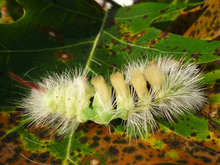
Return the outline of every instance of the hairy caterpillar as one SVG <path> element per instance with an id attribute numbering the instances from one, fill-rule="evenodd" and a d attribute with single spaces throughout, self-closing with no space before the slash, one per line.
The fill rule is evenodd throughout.
<path id="1" fill-rule="evenodd" d="M 200 109 L 204 104 L 206 99 L 202 87 L 202 81 L 203 77 L 197 65 L 188 63 L 183 64 L 183 60 L 177 61 L 173 60 L 172 57 L 158 57 L 152 61 L 148 60 L 135 62 L 130 63 L 122 69 L 122 72 L 113 73 L 110 77 L 110 81 L 113 87 L 107 86 L 103 76 L 97 76 L 91 79 L 90 83 L 82 73 L 67 71 L 59 75 L 55 73 L 48 75 L 39 82 L 35 84 L 30 83 L 22 79 L 11 72 L 10 77 L 31 88 L 29 94 L 21 100 L 20 104 L 25 110 L 25 114 L 28 118 L 27 119 L 44 126 L 52 128 L 52 130 L 58 130 L 59 134 L 64 135 L 68 135 L 72 130 L 75 131 L 80 123 L 84 123 L 90 120 L 100 124 L 108 125 L 113 119 L 120 118 L 126 121 L 126 129 L 128 134 L 133 131 L 143 137 L 146 135 L 149 129 L 153 130 L 158 127 L 155 118 L 162 118 L 171 122 L 173 117 L 177 117 L 184 114 L 184 112 L 189 113 Z"/>

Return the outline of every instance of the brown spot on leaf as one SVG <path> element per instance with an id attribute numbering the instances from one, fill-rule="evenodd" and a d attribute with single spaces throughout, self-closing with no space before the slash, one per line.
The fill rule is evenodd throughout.
<path id="1" fill-rule="evenodd" d="M 207 10 L 204 14 L 204 16 L 209 17 L 211 17 L 212 13 L 211 14 L 210 10 Z"/>
<path id="2" fill-rule="evenodd" d="M 128 45 L 122 49 L 120 50 L 123 52 L 129 50 L 128 54 L 130 54 L 132 51 L 132 47 L 129 45 Z"/>
<path id="3" fill-rule="evenodd" d="M 19 158 L 18 156 L 22 150 L 22 148 L 18 145 L 20 144 L 8 143 L 3 143 L 5 144 L 0 143 L 1 144 L 0 147 L 1 153 L 0 162 L 1 162 L 0 164 L 16 164 Z"/>
<path id="4" fill-rule="evenodd" d="M 198 134 L 195 132 L 194 132 L 190 134 L 193 138 L 194 137 Z"/>
<path id="5" fill-rule="evenodd" d="M 159 17 L 153 20 L 155 21 L 152 22 L 156 22 L 162 19 L 164 17 Z"/>
<path id="6" fill-rule="evenodd" d="M 152 145 L 150 142 L 146 141 L 143 142 L 142 139 L 135 141 L 131 139 L 131 142 L 123 143 L 127 139 L 121 138 L 121 135 L 114 134 L 110 135 L 113 143 L 106 143 L 101 136 L 99 147 L 95 148 L 101 155 L 85 155 L 85 157 L 82 156 L 80 159 L 85 161 L 78 163 L 81 164 L 90 164 L 90 160 L 94 158 L 99 159 L 102 163 L 99 164 L 117 164 L 121 165 L 128 164 L 151 164 L 152 161 L 155 164 L 160 164 L 162 160 L 162 162 L 177 163 L 178 162 L 185 162 L 181 160 L 187 160 L 188 164 L 206 164 L 202 159 L 206 161 L 206 158 L 200 158 L 202 155 L 212 160 L 209 164 L 215 164 L 219 158 L 218 153 L 213 150 L 213 153 L 216 153 L 216 156 L 209 154 L 209 148 L 213 148 L 207 145 L 204 147 L 197 146 L 196 141 L 190 142 L 192 141 L 181 137 L 172 132 L 168 133 L 160 134 L 158 131 L 154 136 L 158 139 L 162 140 L 163 139 L 167 139 L 162 141 L 166 142 L 165 148 L 161 149 L 155 149 L 150 146 Z M 104 127 L 105 126 L 100 127 L 96 126 L 96 129 L 90 129 L 89 133 L 83 135 L 88 137 L 89 141 L 88 145 L 94 136 L 98 129 L 102 129 L 102 130 L 107 129 L 103 132 L 107 133 L 103 137 L 109 136 L 109 130 Z M 119 153 L 115 156 L 110 156 L 108 150 L 111 146 L 118 149 Z M 171 158 L 168 153 L 174 150 L 179 154 L 178 158 Z M 131 153 L 126 152 L 130 149 L 127 148 L 133 148 L 136 150 Z M 145 146 L 140 147 L 140 142 L 144 144 Z M 219 151 L 219 147 L 216 146 L 215 150 Z M 138 160 L 142 155 L 143 159 Z M 196 151 L 196 148 L 201 149 Z M 107 147 L 107 152 L 105 151 Z M 197 156 L 196 158 L 193 156 Z M 163 158 L 161 159 L 158 158 Z"/>
<path id="7" fill-rule="evenodd" d="M 153 39 L 154 40 L 151 40 L 147 42 L 147 46 L 151 47 L 149 48 L 154 48 L 152 47 L 156 44 L 157 40 Z"/>
<path id="8" fill-rule="evenodd" d="M 116 68 L 116 64 L 111 64 L 111 67 L 110 65 L 109 70 L 112 70 Z"/>
<path id="9" fill-rule="evenodd" d="M 171 143 L 170 141 L 170 145 L 175 148 L 176 148 L 180 145 L 179 141 L 172 141 Z"/>
<path id="10" fill-rule="evenodd" d="M 125 139 L 118 137 L 117 139 L 112 142 L 115 144 L 127 144 L 127 141 Z"/>
<path id="11" fill-rule="evenodd" d="M 212 162 L 211 159 L 208 158 L 204 156 L 201 156 L 199 157 L 203 162 L 207 163 L 211 163 Z"/>
<path id="12" fill-rule="evenodd" d="M 219 8 L 219 1 L 217 0 L 213 0 L 215 1 L 206 1 L 202 8 L 198 8 L 197 6 L 197 10 L 194 10 L 198 13 L 196 14 L 194 11 L 194 17 L 198 20 L 194 22 L 194 25 L 192 22 L 192 26 L 187 29 L 184 33 L 183 36 L 188 37 L 192 37 L 197 39 L 204 40 L 211 40 L 215 38 L 218 33 L 219 26 L 217 22 L 219 21 L 219 10 L 216 9 Z M 192 31 L 195 31 L 195 34 L 193 35 Z M 190 19 L 190 21 L 192 17 L 191 15 Z M 213 9 L 212 6 L 215 6 Z M 187 20 L 189 20 L 188 18 Z M 178 27 L 180 27 L 179 25 Z M 191 36 L 190 35 L 191 33 Z"/>
<path id="13" fill-rule="evenodd" d="M 111 139 L 109 136 L 107 136 L 103 138 L 105 141 L 109 143 Z"/>
<path id="14" fill-rule="evenodd" d="M 142 142 L 139 142 L 138 145 L 141 149 L 145 149 L 145 147 Z"/>
<path id="15" fill-rule="evenodd" d="M 98 147 L 99 145 L 99 143 L 97 142 L 93 142 L 93 143 L 89 145 L 89 147 L 94 148 Z"/>
<path id="16" fill-rule="evenodd" d="M 218 21 L 214 26 L 213 29 L 216 33 L 220 28 L 220 25 Z"/>
<path id="17" fill-rule="evenodd" d="M 162 13 L 161 14 L 166 12 L 166 10 L 162 10 L 158 13 Z"/>
<path id="18" fill-rule="evenodd" d="M 100 137 L 96 136 L 95 136 L 91 139 L 95 142 L 98 142 L 100 139 Z"/>
<path id="19" fill-rule="evenodd" d="M 123 33 L 121 32 L 123 27 L 121 29 L 119 26 L 120 32 L 119 33 L 120 35 L 123 39 L 124 40 L 128 43 L 134 43 L 140 39 L 145 35 L 147 31 L 145 30 L 142 31 L 138 33 L 134 34 L 131 33 L 133 32 L 129 32 Z"/>
<path id="20" fill-rule="evenodd" d="M 165 152 L 163 152 L 159 154 L 156 156 L 159 158 L 164 158 L 165 156 Z"/>
<path id="21" fill-rule="evenodd" d="M 54 41 L 63 46 L 64 44 L 64 36 L 61 30 L 55 27 L 54 27 L 47 25 L 44 25 L 40 26 L 41 33 L 42 33 L 44 37 L 49 38 Z"/>
<path id="22" fill-rule="evenodd" d="M 196 32 L 194 30 L 190 32 L 189 36 L 193 38 L 194 37 Z"/>
<path id="23" fill-rule="evenodd" d="M 28 159 L 38 162 L 43 162 L 41 163 L 47 162 L 51 162 L 52 160 L 54 164 L 61 164 L 61 160 L 58 159 L 53 156 L 50 155 L 50 152 L 46 151 L 48 152 L 38 152 L 32 153 L 29 157 L 30 152 L 25 152 L 24 154 L 27 158 L 28 156 Z"/>
<path id="24" fill-rule="evenodd" d="M 215 51 L 214 55 L 220 56 L 220 47 L 218 47 Z"/>
<path id="25" fill-rule="evenodd" d="M 199 57 L 203 55 L 201 53 L 197 53 L 195 54 L 191 54 L 191 58 L 195 61 L 198 61 Z"/>
<path id="26" fill-rule="evenodd" d="M 143 157 L 142 155 L 139 155 L 135 156 L 135 159 L 140 161 L 141 159 L 142 161 Z"/>
<path id="27" fill-rule="evenodd" d="M 74 58 L 72 54 L 68 51 L 63 50 L 58 52 L 55 54 L 55 56 L 58 60 L 59 59 L 64 63 L 72 59 L 73 58 Z"/>
<path id="28" fill-rule="evenodd" d="M 79 138 L 81 139 L 79 140 L 81 144 L 86 144 L 88 141 L 88 137 L 81 137 L 83 138 Z"/>
<path id="29" fill-rule="evenodd" d="M 122 151 L 126 153 L 130 153 L 129 154 L 134 152 L 136 150 L 135 147 L 124 147 Z"/>
<path id="30" fill-rule="evenodd" d="M 169 35 L 169 33 L 165 31 L 161 31 L 158 36 L 158 39 L 167 39 Z"/>
<path id="31" fill-rule="evenodd" d="M 37 123 L 28 123 L 27 121 L 27 123 L 23 125 L 24 129 L 28 129 L 29 130 L 27 131 L 32 133 L 40 139 L 42 140 L 55 139 L 57 141 L 58 141 L 62 140 L 63 136 L 59 136 L 56 131 L 57 130 L 52 129 L 48 129 L 45 125 Z M 45 118 L 44 120 L 46 120 Z"/>
<path id="32" fill-rule="evenodd" d="M 177 46 L 172 49 L 174 50 L 178 48 L 179 47 Z"/>
<path id="33" fill-rule="evenodd" d="M 115 156 L 119 154 L 119 152 L 116 148 L 111 146 L 108 150 L 110 156 Z"/>
<path id="34" fill-rule="evenodd" d="M 143 20 L 147 18 L 148 16 L 149 15 L 144 15 L 142 18 Z"/>
<path id="35" fill-rule="evenodd" d="M 97 49 L 103 49 L 103 46 L 101 45 L 96 46 Z"/>
<path id="36" fill-rule="evenodd" d="M 112 56 L 117 57 L 117 52 L 116 52 L 111 49 L 109 49 L 111 55 L 114 55 Z"/>
<path id="37" fill-rule="evenodd" d="M 113 44 L 113 46 L 120 45 L 120 42 L 119 42 L 114 39 L 111 40 L 111 41 Z"/>
<path id="38" fill-rule="evenodd" d="M 123 10 L 124 11 L 128 12 L 133 8 L 129 7 Z"/>
<path id="39" fill-rule="evenodd" d="M 151 48 L 157 43 L 161 41 L 163 39 L 167 39 L 169 35 L 169 33 L 164 31 L 161 31 L 159 34 L 157 39 L 154 39 L 147 42 L 147 46 L 149 46 Z M 166 47 L 169 48 L 169 46 Z"/>
<path id="40" fill-rule="evenodd" d="M 165 9 L 160 11 L 159 13 L 161 13 L 161 14 L 166 12 L 169 8 L 169 7 Z"/>

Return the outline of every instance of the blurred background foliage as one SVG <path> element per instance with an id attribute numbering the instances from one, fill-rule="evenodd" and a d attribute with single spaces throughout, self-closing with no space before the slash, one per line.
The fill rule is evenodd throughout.
<path id="1" fill-rule="evenodd" d="M 123 7 L 123 3 L 110 0 L 98 1 L 99 5 L 94 0 L 69 0 L 64 2 L 60 0 L 34 0 L 30 1 L 24 0 L 0 0 L 1 13 L 0 36 L 0 83 L 1 89 L 0 102 L 1 108 L 0 117 L 0 162 L 7 164 L 80 164 L 84 165 L 107 164 L 155 164 L 159 165 L 166 164 L 220 164 L 220 158 L 220 105 L 219 89 L 220 85 L 220 68 L 219 64 L 220 54 L 220 46 L 219 39 L 220 33 L 219 0 L 153 0 L 136 0 L 132 6 Z M 145 59 L 149 53 L 155 56 L 162 54 L 171 54 L 177 59 L 184 56 L 186 60 L 190 59 L 204 68 L 206 90 L 209 101 L 202 112 L 191 115 L 187 114 L 171 123 L 161 120 L 157 121 L 160 128 L 154 135 L 150 133 L 148 138 L 142 140 L 137 136 L 132 136 L 129 142 L 125 137 L 120 120 L 113 121 L 109 129 L 91 122 L 81 124 L 75 133 L 66 138 L 55 135 L 50 135 L 48 130 L 44 128 L 36 128 L 27 124 L 19 125 L 22 119 L 20 115 L 21 109 L 11 100 L 22 98 L 26 91 L 19 83 L 15 82 L 9 78 L 8 72 L 12 70 L 18 75 L 29 81 L 36 79 L 51 71 L 60 73 L 67 68 L 73 69 L 79 66 L 91 68 L 90 78 L 96 73 L 108 77 L 111 72 L 118 69 L 129 59 Z"/>

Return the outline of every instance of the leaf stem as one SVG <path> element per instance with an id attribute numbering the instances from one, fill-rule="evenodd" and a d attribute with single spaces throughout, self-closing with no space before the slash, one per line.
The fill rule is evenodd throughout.
<path id="1" fill-rule="evenodd" d="M 66 165 L 68 160 L 75 165 L 77 165 L 77 163 L 69 158 L 70 152 L 70 150 L 72 139 L 74 133 L 74 129 L 73 128 L 69 137 L 68 145 L 66 159 L 65 157 L 64 165 L 65 163 Z"/>
<path id="2" fill-rule="evenodd" d="M 105 13 L 101 27 L 99 33 L 98 33 L 96 38 L 95 38 L 93 46 L 91 51 L 87 62 L 83 72 L 83 75 L 87 72 L 92 58 L 97 44 L 101 35 L 102 34 L 105 23 L 106 22 L 107 14 L 108 11 L 105 11 Z"/>

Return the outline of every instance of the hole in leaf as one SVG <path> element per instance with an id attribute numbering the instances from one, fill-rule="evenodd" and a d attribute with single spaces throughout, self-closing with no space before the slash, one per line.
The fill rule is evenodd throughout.
<path id="1" fill-rule="evenodd" d="M 24 11 L 22 6 L 17 1 L 13 0 L 2 0 L 4 1 L 0 2 L 0 8 L 1 12 L 0 17 L 1 18 L 0 23 L 13 23 L 13 22 L 18 20 L 24 15 Z"/>

